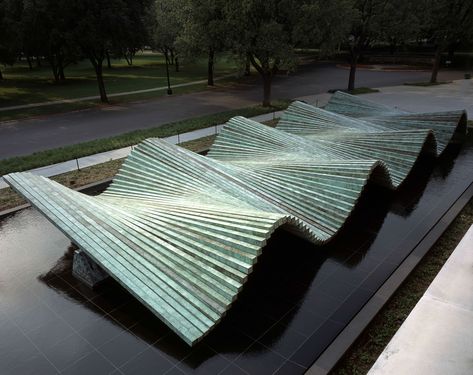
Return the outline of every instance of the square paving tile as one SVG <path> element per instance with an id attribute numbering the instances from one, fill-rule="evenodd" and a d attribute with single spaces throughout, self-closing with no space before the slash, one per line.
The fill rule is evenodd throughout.
<path id="1" fill-rule="evenodd" d="M 50 347 L 41 347 L 41 350 L 50 362 L 60 371 L 61 371 L 83 357 L 84 357 L 93 352 L 94 348 L 81 337 L 76 334 L 72 334 L 56 344 Z"/>

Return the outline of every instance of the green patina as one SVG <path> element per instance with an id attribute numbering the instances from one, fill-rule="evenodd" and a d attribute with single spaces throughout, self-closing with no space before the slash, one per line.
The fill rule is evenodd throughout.
<path id="1" fill-rule="evenodd" d="M 316 244 L 324 244 L 335 236 L 352 212 L 367 183 L 371 181 L 395 189 L 405 180 L 421 154 L 442 152 L 455 134 L 466 131 L 466 117 L 463 111 L 432 114 L 409 114 L 374 104 L 359 98 L 337 93 L 324 110 L 299 102 L 292 103 L 274 129 L 242 117 L 233 118 L 225 125 L 206 157 L 156 139 L 148 139 L 135 147 L 107 190 L 99 196 L 93 197 L 73 191 L 45 178 L 28 173 L 14 173 L 5 177 L 6 181 L 28 200 L 75 243 L 190 345 L 202 339 L 224 316 L 246 281 L 272 232 L 282 226 Z"/>

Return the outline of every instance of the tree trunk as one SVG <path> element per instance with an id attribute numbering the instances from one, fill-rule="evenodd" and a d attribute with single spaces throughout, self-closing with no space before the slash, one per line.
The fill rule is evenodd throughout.
<path id="1" fill-rule="evenodd" d="M 60 81 L 64 81 L 66 80 L 64 72 L 64 67 L 62 63 L 63 62 L 61 62 L 58 67 L 58 69 L 59 77 Z"/>
<path id="2" fill-rule="evenodd" d="M 164 54 L 165 58 L 166 73 L 167 77 L 167 82 L 168 86 L 167 93 L 168 95 L 172 95 L 173 92 L 172 91 L 170 80 L 169 67 L 169 57 L 168 50 L 165 50 Z"/>
<path id="3" fill-rule="evenodd" d="M 56 55 L 53 53 L 52 53 L 47 56 L 47 61 L 52 71 L 55 84 L 56 83 L 58 83 L 60 78 L 59 75 L 59 73 L 58 66 L 59 68 L 57 55 Z"/>
<path id="4" fill-rule="evenodd" d="M 57 61 L 58 68 L 58 72 L 59 80 L 61 81 L 65 81 L 64 66 L 64 57 L 61 52 L 58 52 Z"/>
<path id="5" fill-rule="evenodd" d="M 214 60 L 215 54 L 213 48 L 209 48 L 208 61 L 208 85 L 210 86 L 214 86 Z"/>
<path id="6" fill-rule="evenodd" d="M 262 75 L 263 81 L 263 107 L 267 107 L 271 106 L 271 90 L 272 76 L 270 73 L 266 73 Z"/>
<path id="7" fill-rule="evenodd" d="M 175 58 L 175 71 L 178 72 L 179 72 L 179 60 L 177 55 Z"/>
<path id="8" fill-rule="evenodd" d="M 26 56 L 28 57 L 26 57 L 29 68 L 29 70 L 32 70 L 33 69 L 31 59 L 29 55 Z"/>
<path id="9" fill-rule="evenodd" d="M 430 81 L 431 84 L 437 83 L 437 79 L 438 73 L 440 66 L 440 62 L 442 49 L 441 46 L 437 46 L 434 59 L 431 76 Z"/>
<path id="10" fill-rule="evenodd" d="M 54 59 L 54 57 L 49 57 L 49 64 L 50 64 L 54 79 L 55 83 L 58 83 L 59 81 L 59 76 L 58 67 Z"/>
<path id="11" fill-rule="evenodd" d="M 172 49 L 170 49 L 170 65 L 174 65 L 175 61 L 175 59 L 174 50 Z"/>
<path id="12" fill-rule="evenodd" d="M 109 103 L 108 98 L 106 92 L 103 76 L 103 60 L 97 60 L 99 61 L 94 61 L 92 62 L 94 66 L 96 74 L 97 81 L 100 94 L 100 98 L 102 103 Z"/>
<path id="13" fill-rule="evenodd" d="M 449 63 L 453 63 L 455 51 L 455 44 L 454 46 L 453 44 L 449 46 L 448 51 L 448 60 L 451 62 Z"/>
<path id="14" fill-rule="evenodd" d="M 42 66 L 40 57 L 38 56 L 36 56 L 36 63 L 37 67 L 41 67 Z"/>
<path id="15" fill-rule="evenodd" d="M 352 56 L 350 63 L 350 69 L 348 87 L 348 91 L 353 91 L 355 88 L 355 80 L 357 64 L 357 58 L 356 56 Z"/>
<path id="16" fill-rule="evenodd" d="M 109 52 L 107 50 L 106 55 L 107 61 L 107 65 L 108 69 L 111 69 L 112 68 L 110 56 Z"/>
<path id="17" fill-rule="evenodd" d="M 0 68 L 0 80 L 3 80 L 4 79 L 3 74 Z"/>
<path id="18" fill-rule="evenodd" d="M 246 59 L 244 75 L 246 76 L 250 76 L 251 72 L 250 58 L 247 54 Z"/>
<path id="19" fill-rule="evenodd" d="M 52 66 L 52 70 L 55 83 L 58 83 L 60 78 L 59 75 L 58 71 L 56 66 Z"/>

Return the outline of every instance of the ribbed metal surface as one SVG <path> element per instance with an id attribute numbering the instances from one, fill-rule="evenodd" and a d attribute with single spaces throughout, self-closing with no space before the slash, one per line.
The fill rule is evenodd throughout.
<path id="1" fill-rule="evenodd" d="M 225 126 L 206 157 L 156 139 L 149 139 L 134 148 L 108 189 L 99 196 L 92 197 L 68 189 L 51 180 L 28 173 L 14 173 L 5 177 L 6 181 L 29 201 L 83 250 L 190 345 L 200 340 L 218 323 L 239 293 L 269 237 L 280 226 L 317 244 L 324 244 L 338 232 L 352 212 L 368 181 L 394 188 L 404 180 L 420 154 L 425 151 L 435 152 L 435 140 L 430 130 L 393 131 L 383 125 L 348 118 L 296 102 L 286 111 L 277 130 L 241 117 L 230 120 Z"/>
<path id="2" fill-rule="evenodd" d="M 435 134 L 437 145 L 437 151 L 439 154 L 443 152 L 456 133 L 466 133 L 467 125 L 467 115 L 465 110 L 421 113 L 410 113 L 369 101 L 359 96 L 350 95 L 342 92 L 336 92 L 331 98 L 325 109 L 328 111 L 359 119 L 389 130 L 423 129 L 430 130 Z"/>
<path id="3" fill-rule="evenodd" d="M 360 160 L 368 158 L 383 161 L 388 169 L 395 186 L 399 186 L 406 178 L 422 152 L 434 154 L 436 149 L 435 139 L 431 130 L 417 129 L 398 131 L 362 120 L 351 118 L 306 104 L 302 102 L 293 102 L 282 116 L 276 128 L 282 132 L 295 134 L 313 143 L 307 149 L 323 149 L 328 151 L 324 157 L 330 159 L 337 158 L 341 160 Z"/>
<path id="4" fill-rule="evenodd" d="M 331 97 L 325 108 L 326 110 L 352 117 L 366 117 L 375 116 L 380 114 L 393 115 L 405 114 L 406 112 L 399 109 L 367 100 L 358 95 L 353 95 L 345 93 L 341 91 L 336 91 Z"/>

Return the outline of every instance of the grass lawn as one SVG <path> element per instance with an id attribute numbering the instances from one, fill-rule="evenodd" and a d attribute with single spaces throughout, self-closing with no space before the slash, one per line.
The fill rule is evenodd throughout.
<path id="1" fill-rule="evenodd" d="M 156 137 L 166 137 L 190 131 L 204 128 L 224 123 L 234 116 L 252 117 L 262 114 L 285 109 L 288 105 L 290 101 L 274 101 L 272 107 L 268 107 L 256 106 L 233 110 L 162 125 L 154 128 L 139 130 L 108 138 L 95 140 L 65 147 L 49 150 L 34 153 L 30 155 L 0 160 L 0 176 L 13 172 L 23 171 L 43 166 L 57 163 L 89 155 L 133 145 L 147 138 Z"/>
<path id="2" fill-rule="evenodd" d="M 410 82 L 404 83 L 404 85 L 409 86 L 414 86 L 425 87 L 436 86 L 444 84 L 448 84 L 452 82 L 450 81 L 441 81 L 433 83 L 429 82 L 414 82 L 408 83 Z"/>
<path id="3" fill-rule="evenodd" d="M 66 79 L 65 83 L 54 83 L 49 66 L 44 61 L 44 66 L 30 70 L 25 61 L 3 70 L 5 80 L 0 83 L 0 108 L 10 106 L 99 95 L 94 71 L 89 61 L 84 60 L 76 64 L 68 66 L 65 71 Z M 112 69 L 104 68 L 104 77 L 108 94 L 154 88 L 167 85 L 166 72 L 163 56 L 156 53 L 146 52 L 138 54 L 135 58 L 132 66 L 128 66 L 125 60 L 112 60 Z M 171 85 L 206 79 L 207 75 L 206 59 L 199 59 L 191 63 L 180 62 L 180 72 L 175 72 L 174 67 L 170 66 Z M 236 73 L 237 68 L 230 56 L 223 56 L 218 58 L 215 67 L 215 77 Z"/>
<path id="4" fill-rule="evenodd" d="M 362 94 L 375 93 L 380 91 L 378 89 L 374 89 L 367 87 L 360 87 L 358 88 L 353 89 L 355 90 L 339 89 L 331 89 L 327 91 L 330 93 L 335 93 L 336 91 L 340 91 L 353 95 L 360 95 Z"/>
<path id="5" fill-rule="evenodd" d="M 18 63 L 11 67 L 6 67 L 3 71 L 5 79 L 0 82 L 0 121 L 4 121 L 33 116 L 64 112 L 89 108 L 100 104 L 99 100 L 93 100 L 17 110 L 1 111 L 1 107 L 6 107 L 20 105 L 92 96 L 98 96 L 98 89 L 94 71 L 89 61 L 85 60 L 70 66 L 65 69 L 66 81 L 62 83 L 54 83 L 49 66 L 44 62 L 42 67 L 34 67 L 31 71 L 25 62 Z M 125 60 L 112 60 L 112 69 L 104 68 L 105 83 L 108 94 L 127 92 L 167 86 L 166 72 L 163 56 L 156 53 L 146 52 L 138 54 L 135 58 L 132 66 L 128 66 Z M 207 59 L 200 59 L 191 62 L 180 61 L 180 72 L 176 72 L 174 67 L 170 66 L 171 85 L 207 79 Z M 230 55 L 224 55 L 217 58 L 215 66 L 215 78 L 236 73 L 238 68 Z M 119 103 L 150 99 L 166 95 L 166 89 L 147 93 L 129 95 L 109 98 L 112 103 Z M 174 94 L 180 94 L 207 89 L 206 83 L 172 89 Z M 220 86 L 235 82 L 235 77 L 215 82 Z"/>

